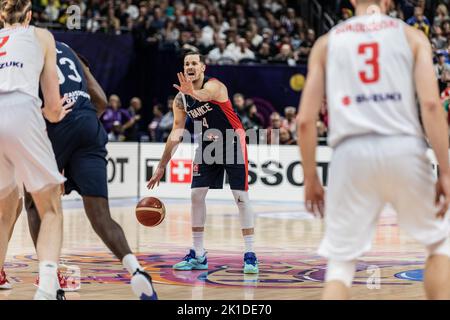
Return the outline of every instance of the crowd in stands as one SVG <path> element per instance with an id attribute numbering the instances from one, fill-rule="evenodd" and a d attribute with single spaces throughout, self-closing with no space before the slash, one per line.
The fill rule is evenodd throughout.
<path id="1" fill-rule="evenodd" d="M 109 105 L 105 113 L 102 115 L 101 120 L 108 134 L 109 141 L 121 142 L 126 141 L 137 141 L 166 142 L 172 128 L 173 122 L 173 113 L 172 111 L 174 96 L 169 97 L 165 107 L 160 104 L 155 104 L 152 108 L 153 114 L 153 118 L 149 123 L 145 123 L 140 115 L 142 108 L 142 103 L 139 98 L 133 97 L 129 103 L 129 107 L 123 107 L 120 98 L 116 95 L 109 96 Z M 292 106 L 285 107 L 283 115 L 275 111 L 271 114 L 267 126 L 265 120 L 262 115 L 258 112 L 258 108 L 254 102 L 250 99 L 246 99 L 242 93 L 236 93 L 232 98 L 232 102 L 233 106 L 240 118 L 245 130 L 259 130 L 264 129 L 267 136 L 266 142 L 270 144 L 292 145 L 296 144 L 296 107 Z M 325 101 L 317 122 L 318 131 L 320 137 L 326 137 L 328 122 L 328 116 Z"/>
<path id="2" fill-rule="evenodd" d="M 316 32 L 309 27 L 298 11 L 295 1 L 285 0 L 242 0 L 238 1 L 224 0 L 219 1 L 197 0 L 128 0 L 124 1 L 106 0 L 34 0 L 34 19 L 39 23 L 50 23 L 63 26 L 67 20 L 67 8 L 72 4 L 80 7 L 82 27 L 87 32 L 99 32 L 117 34 L 132 33 L 138 41 L 158 45 L 161 50 L 197 51 L 205 55 L 208 63 L 218 64 L 241 63 L 275 63 L 288 65 L 305 64 L 316 38 Z M 450 31 L 449 0 L 394 0 L 388 13 L 390 16 L 402 19 L 408 24 L 422 31 L 430 40 L 434 53 L 434 65 L 442 95 L 442 101 L 447 111 L 450 104 Z M 136 97 L 131 100 L 128 106 L 121 106 L 120 98 L 112 94 L 109 103 L 109 108 L 102 118 L 111 141 L 130 141 L 143 140 L 163 142 L 167 139 L 173 121 L 172 106 L 173 97 L 169 97 L 165 105 L 143 106 L 141 100 Z M 232 97 L 234 107 L 246 129 L 267 129 L 269 133 L 268 140 L 271 141 L 271 130 L 280 129 L 280 144 L 295 144 L 295 107 L 286 107 L 283 114 L 274 112 L 268 121 L 259 113 L 257 106 L 250 98 L 238 93 Z M 354 12 L 349 0 L 332 1 L 337 9 L 335 22 L 339 23 L 353 16 Z M 317 124 L 320 137 L 326 137 L 328 117 L 325 103 Z M 148 124 L 140 117 L 140 109 L 152 107 L 153 115 L 152 119 Z"/>
<path id="3" fill-rule="evenodd" d="M 433 48 L 434 58 L 434 66 L 440 89 L 442 102 L 447 112 L 450 104 L 450 24 L 449 7 L 450 1 L 404 0 L 391 1 L 391 7 L 388 14 L 393 17 L 402 19 L 408 24 L 422 31 L 429 39 Z M 345 4 L 340 7 L 341 22 L 353 16 L 353 11 L 350 5 Z"/>
<path id="4" fill-rule="evenodd" d="M 250 63 L 273 63 L 291 65 L 306 62 L 311 48 L 316 38 L 315 31 L 307 26 L 304 19 L 300 17 L 295 1 L 287 0 L 242 0 L 238 1 L 226 0 L 219 1 L 199 0 L 91 0 L 87 1 L 75 0 L 33 0 L 34 18 L 36 22 L 55 28 L 64 28 L 71 12 L 66 9 L 73 5 L 78 5 L 81 16 L 81 29 L 94 33 L 99 32 L 117 34 L 132 33 L 138 41 L 158 44 L 162 50 L 197 50 L 208 57 L 208 62 L 219 64 Z"/>

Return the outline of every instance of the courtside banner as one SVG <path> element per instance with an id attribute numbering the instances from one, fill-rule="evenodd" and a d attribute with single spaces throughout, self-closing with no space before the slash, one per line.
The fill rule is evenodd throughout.
<path id="1" fill-rule="evenodd" d="M 169 163 L 159 186 L 152 190 L 146 189 L 147 182 L 154 173 L 164 149 L 165 144 L 155 143 L 109 143 L 107 147 L 108 151 L 108 184 L 110 197 L 114 198 L 155 196 L 161 198 L 175 198 L 186 199 L 190 198 L 190 186 L 192 179 L 192 162 L 195 152 L 195 144 L 180 144 Z M 298 147 L 293 146 L 248 145 L 249 173 L 249 184 L 250 198 L 254 200 L 281 201 L 302 201 L 304 196 L 303 191 L 304 179 Z M 323 184 L 328 185 L 329 167 L 332 155 L 332 149 L 328 147 L 317 147 L 317 172 Z M 232 194 L 228 192 L 229 186 L 225 177 L 223 190 L 209 190 L 208 199 L 233 200 Z M 435 174 L 437 174 L 436 160 L 433 152 L 430 148 L 426 154 L 431 160 Z M 76 199 L 80 197 L 74 192 L 69 196 L 65 196 L 64 199 Z"/>
<path id="2" fill-rule="evenodd" d="M 249 173 L 249 184 L 250 198 L 254 200 L 283 201 L 294 201 L 303 200 L 303 186 L 304 180 L 298 147 L 293 146 L 248 145 Z M 140 172 L 140 197 L 149 196 L 175 198 L 190 198 L 190 184 L 192 180 L 192 160 L 194 156 L 195 146 L 191 144 L 181 144 L 173 156 L 166 169 L 165 174 L 159 186 L 153 190 L 147 190 L 146 183 L 152 175 L 157 166 L 164 149 L 164 144 L 141 143 Z M 319 147 L 317 150 L 318 174 L 325 186 L 328 178 L 328 167 L 331 157 L 331 149 L 327 147 Z M 233 199 L 231 192 L 226 192 L 229 188 L 226 176 L 224 182 L 224 190 L 209 190 L 208 199 Z"/>

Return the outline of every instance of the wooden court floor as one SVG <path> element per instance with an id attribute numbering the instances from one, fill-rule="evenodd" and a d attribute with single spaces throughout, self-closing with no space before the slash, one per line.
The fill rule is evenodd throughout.
<path id="1" fill-rule="evenodd" d="M 257 216 L 257 225 L 255 241 L 255 250 L 260 261 L 260 275 L 243 275 L 242 270 L 243 246 L 236 207 L 232 201 L 207 201 L 208 210 L 205 243 L 208 251 L 209 271 L 174 271 L 170 267 L 184 256 L 191 244 L 189 201 L 163 199 L 167 209 L 166 219 L 162 224 L 154 228 L 143 227 L 137 223 L 134 213 L 135 200 L 111 200 L 113 217 L 124 229 L 129 242 L 141 262 L 151 274 L 160 299 L 182 300 L 199 299 L 232 299 L 241 300 L 264 299 L 319 299 L 323 282 L 325 261 L 315 253 L 324 230 L 323 222 L 306 214 L 300 203 L 253 202 Z M 398 229 L 394 214 L 388 207 L 383 213 L 377 231 L 372 251 L 359 261 L 352 294 L 354 299 L 424 299 L 422 284 L 422 270 L 425 257 L 424 249 Z M 67 299 L 135 299 L 128 284 L 130 278 L 119 262 L 112 256 L 93 231 L 86 217 L 79 201 L 65 201 L 64 206 L 64 240 L 62 262 L 67 273 L 72 273 L 81 282 L 81 289 L 77 292 L 66 293 Z M 26 215 L 22 214 L 17 223 L 10 243 L 5 268 L 14 290 L 0 290 L 0 299 L 32 299 L 35 290 L 34 283 L 37 272 L 37 262 L 28 229 Z"/>

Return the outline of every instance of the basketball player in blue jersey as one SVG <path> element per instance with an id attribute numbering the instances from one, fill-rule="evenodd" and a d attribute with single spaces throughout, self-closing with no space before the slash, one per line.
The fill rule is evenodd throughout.
<path id="1" fill-rule="evenodd" d="M 152 284 L 151 278 L 140 265 L 137 259 L 132 253 L 121 227 L 112 219 L 108 203 L 106 146 L 107 140 L 107 135 L 97 116 L 101 115 L 106 107 L 106 99 L 105 94 L 87 67 L 66 44 L 57 41 L 56 45 L 57 59 L 57 66 L 61 95 L 67 95 L 69 100 L 75 103 L 70 114 L 62 121 L 56 124 L 47 123 L 47 131 L 54 150 L 59 170 L 64 173 L 67 180 L 64 186 L 64 193 L 68 194 L 75 189 L 82 197 L 85 211 L 95 231 L 115 256 L 121 260 L 124 266 L 132 276 L 131 283 L 133 291 L 141 300 L 156 300 L 157 296 Z M 29 226 L 33 241 L 36 245 L 41 222 L 37 213 L 35 205 L 30 196 L 26 194 L 25 206 L 28 214 Z M 64 284 L 65 280 L 60 277 L 60 281 Z"/>
<path id="2" fill-rule="evenodd" d="M 202 129 L 200 147 L 197 151 L 193 165 L 193 172 L 191 198 L 191 212 L 193 243 L 193 247 L 182 261 L 172 266 L 176 270 L 208 270 L 208 265 L 206 253 L 204 247 L 204 229 L 206 217 L 206 206 L 205 199 L 209 189 L 222 189 L 225 171 L 227 175 L 231 190 L 239 210 L 242 232 L 245 242 L 244 267 L 244 273 L 253 274 L 258 273 L 258 262 L 253 249 L 254 235 L 254 217 L 248 195 L 248 172 L 247 153 L 244 129 L 230 102 L 226 86 L 217 79 L 205 77 L 205 71 L 206 67 L 204 57 L 197 53 L 187 53 L 184 59 L 184 73 L 178 73 L 179 85 L 173 85 L 179 91 L 173 103 L 174 122 L 172 130 L 166 144 L 162 157 L 154 174 L 148 183 L 148 188 L 151 189 L 158 185 L 164 174 L 165 168 L 177 146 L 181 141 L 187 117 L 189 117 Z M 206 152 L 214 142 L 216 146 L 222 144 L 222 151 L 216 151 L 214 162 L 202 161 L 206 157 Z M 228 142 L 227 132 L 231 131 L 236 139 Z"/>

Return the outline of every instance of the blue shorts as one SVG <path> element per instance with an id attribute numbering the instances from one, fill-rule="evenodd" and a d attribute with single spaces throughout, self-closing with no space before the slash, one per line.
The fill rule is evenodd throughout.
<path id="1" fill-rule="evenodd" d="M 204 150 L 204 146 L 197 151 L 193 164 L 191 188 L 199 188 L 208 187 L 211 189 L 223 189 L 224 173 L 227 172 L 227 181 L 229 184 L 231 190 L 239 190 L 248 191 L 248 166 L 247 149 L 245 145 L 242 148 L 239 143 L 238 143 L 233 153 L 233 160 L 231 163 L 227 163 L 226 158 L 226 151 L 224 154 L 222 163 L 217 163 L 207 164 L 198 160 L 202 159 L 200 151 Z M 242 159 L 239 163 L 238 158 Z"/>
<path id="2" fill-rule="evenodd" d="M 107 171 L 107 155 L 106 144 L 108 140 L 107 134 L 97 117 L 95 112 L 89 111 L 72 113 L 68 118 L 64 120 L 60 123 L 54 124 L 47 123 L 47 129 L 49 138 L 52 144 L 59 169 L 67 179 L 65 183 L 65 193 L 68 194 L 72 191 L 76 191 L 82 196 L 87 196 L 108 198 Z"/>

